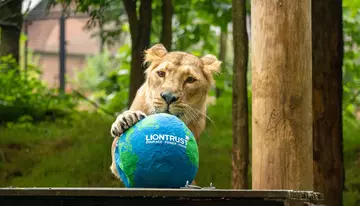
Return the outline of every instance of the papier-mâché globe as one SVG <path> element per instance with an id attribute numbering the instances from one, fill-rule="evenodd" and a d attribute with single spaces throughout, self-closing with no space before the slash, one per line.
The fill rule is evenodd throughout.
<path id="1" fill-rule="evenodd" d="M 194 180 L 198 170 L 199 156 L 197 143 L 192 133 L 182 121 L 175 116 L 168 114 L 162 113 L 148 116 L 138 122 L 125 132 L 120 137 L 115 148 L 115 154 L 116 166 L 122 181 L 126 187 L 130 188 L 179 188 L 184 186 L 188 180 L 189 184 Z"/>

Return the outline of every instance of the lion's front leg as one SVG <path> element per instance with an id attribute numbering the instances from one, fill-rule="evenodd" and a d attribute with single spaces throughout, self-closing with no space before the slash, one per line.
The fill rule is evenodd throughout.
<path id="1" fill-rule="evenodd" d="M 116 144 L 119 138 L 120 137 L 115 137 L 113 140 L 111 148 L 111 154 L 112 162 L 110 168 L 110 169 L 113 175 L 114 174 L 119 180 L 120 178 L 120 177 L 116 167 L 115 152 L 115 148 L 117 144 Z"/>
<path id="2" fill-rule="evenodd" d="M 131 106 L 128 110 L 117 116 L 116 120 L 113 123 L 110 130 L 110 134 L 114 137 L 113 142 L 111 148 L 111 153 L 112 163 L 110 167 L 111 172 L 118 178 L 120 178 L 116 167 L 116 161 L 114 155 L 116 146 L 119 138 L 124 132 L 137 123 L 137 122 L 146 117 L 146 115 L 144 111 L 147 111 L 147 108 L 145 107 L 144 96 L 142 90 L 143 90 L 143 86 L 142 86 L 137 93 L 136 97 L 135 97 Z"/>
<path id="3" fill-rule="evenodd" d="M 110 167 L 111 172 L 118 178 L 120 178 L 116 167 L 116 162 L 114 153 L 115 151 L 116 144 L 119 138 L 124 132 L 135 124 L 142 119 L 146 117 L 146 116 L 143 112 L 139 111 L 132 111 L 128 110 L 118 116 L 112 125 L 110 133 L 114 138 L 111 148 L 112 163 Z"/>
<path id="4" fill-rule="evenodd" d="M 128 129 L 142 119 L 146 117 L 146 116 L 147 115 L 140 111 L 130 111 L 128 110 L 118 116 L 115 121 L 112 125 L 110 133 L 114 138 L 118 137 Z"/>

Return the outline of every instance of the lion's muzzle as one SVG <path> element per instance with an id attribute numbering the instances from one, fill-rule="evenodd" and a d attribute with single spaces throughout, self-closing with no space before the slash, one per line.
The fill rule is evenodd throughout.
<path id="1" fill-rule="evenodd" d="M 173 103 L 177 101 L 179 98 L 178 96 L 171 92 L 167 91 L 163 92 L 160 95 L 165 101 L 168 105 L 168 106 Z"/>

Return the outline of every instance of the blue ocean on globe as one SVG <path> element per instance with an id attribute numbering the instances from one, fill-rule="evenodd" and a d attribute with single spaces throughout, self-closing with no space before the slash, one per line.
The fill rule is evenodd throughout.
<path id="1" fill-rule="evenodd" d="M 179 188 L 185 186 L 187 180 L 190 184 L 194 179 L 198 170 L 199 159 L 198 146 L 193 134 L 181 120 L 175 116 L 168 114 L 162 113 L 148 116 L 137 123 L 120 136 L 115 149 L 115 156 L 117 168 L 121 179 L 126 187 L 141 188 Z"/>

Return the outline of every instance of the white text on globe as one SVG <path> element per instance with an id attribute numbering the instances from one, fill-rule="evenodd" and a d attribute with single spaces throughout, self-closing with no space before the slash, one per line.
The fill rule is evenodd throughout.
<path id="1" fill-rule="evenodd" d="M 187 135 L 185 138 L 181 138 L 176 136 L 164 134 L 153 134 L 149 135 L 146 135 L 145 141 L 146 139 L 146 144 L 160 144 L 164 143 L 167 144 L 178 145 L 182 147 L 186 148 L 187 143 L 189 139 L 189 138 Z"/>

